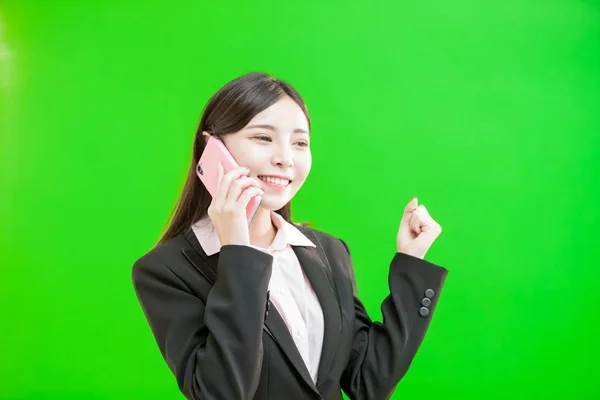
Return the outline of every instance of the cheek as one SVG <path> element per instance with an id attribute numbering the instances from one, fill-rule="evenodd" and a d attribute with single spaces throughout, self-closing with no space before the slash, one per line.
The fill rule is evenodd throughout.
<path id="1" fill-rule="evenodd" d="M 310 172 L 312 164 L 312 159 L 310 155 L 310 153 L 308 156 L 300 157 L 299 158 L 296 162 L 296 176 L 302 180 L 303 181 L 304 181 Z"/>
<path id="2" fill-rule="evenodd" d="M 240 166 L 247 167 L 253 170 L 260 170 L 262 164 L 252 152 L 246 151 L 241 151 L 238 157 L 234 157 Z"/>

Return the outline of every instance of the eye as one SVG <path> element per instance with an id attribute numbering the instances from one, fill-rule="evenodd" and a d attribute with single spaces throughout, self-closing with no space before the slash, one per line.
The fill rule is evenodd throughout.
<path id="1" fill-rule="evenodd" d="M 260 136 L 255 136 L 254 139 L 256 139 L 260 141 L 270 142 L 271 140 L 272 139 L 268 136 L 262 135 Z"/>
<path id="2" fill-rule="evenodd" d="M 301 147 L 308 147 L 308 142 L 304 141 L 298 141 L 300 142 L 295 142 Z"/>

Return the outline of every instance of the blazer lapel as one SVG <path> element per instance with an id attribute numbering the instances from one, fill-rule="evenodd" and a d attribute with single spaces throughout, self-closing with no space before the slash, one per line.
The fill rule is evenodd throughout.
<path id="1" fill-rule="evenodd" d="M 182 249 L 182 253 L 211 284 L 214 284 L 217 276 L 218 258 L 218 253 L 209 257 L 202 248 L 192 229 L 185 232 L 185 236 L 192 249 L 186 248 Z"/>
<path id="2" fill-rule="evenodd" d="M 303 232 L 312 240 L 314 240 L 317 247 L 294 247 L 294 251 L 316 294 L 322 309 L 324 320 L 324 332 L 323 343 L 316 384 L 318 388 L 328 374 L 337 349 L 338 340 L 341 330 L 341 307 L 338 295 L 337 287 L 331 273 L 331 267 L 321 245 L 316 236 L 309 231 Z"/>
<path id="3" fill-rule="evenodd" d="M 268 315 L 264 322 L 264 329 L 272 337 L 305 382 L 318 394 L 317 387 L 326 377 L 334 357 L 337 346 L 337 339 L 341 330 L 341 310 L 336 286 L 331 273 L 331 269 L 326 256 L 316 236 L 307 230 L 303 230 L 304 234 L 316 241 L 317 247 L 292 246 L 294 251 L 317 296 L 323 312 L 324 322 L 324 332 L 323 343 L 316 385 L 313 381 L 307 368 L 283 319 L 274 305 L 269 300 L 269 308 Z M 192 230 L 188 230 L 185 236 L 193 249 L 183 249 L 183 255 L 213 284 L 217 276 L 218 254 L 209 256 L 203 251 Z"/>
<path id="4" fill-rule="evenodd" d="M 299 352 L 287 327 L 283 319 L 274 305 L 269 301 L 269 311 L 264 323 L 267 330 L 275 340 L 277 344 L 302 378 L 307 384 L 317 394 L 319 393 L 306 366 L 302 357 Z"/>
<path id="5" fill-rule="evenodd" d="M 273 303 L 269 301 L 268 304 L 269 309 L 267 317 L 265 319 L 263 328 L 274 340 L 291 363 L 300 376 L 313 391 L 315 394 L 319 394 L 317 389 L 288 329 L 286 324 Z M 185 234 L 187 240 L 191 247 L 182 249 L 182 253 L 201 274 L 212 284 L 216 281 L 218 270 L 218 265 L 219 253 L 209 256 L 205 253 L 192 230 L 188 230 Z"/>
<path id="6" fill-rule="evenodd" d="M 316 248 L 300 246 L 293 246 L 294 251 L 317 296 L 323 312 L 324 322 L 324 334 L 316 385 L 312 380 L 309 372 L 282 317 L 271 302 L 270 309 L 265 325 L 269 328 L 281 349 L 304 380 L 318 394 L 317 388 L 327 376 L 337 348 L 337 343 L 341 328 L 341 314 L 337 291 L 333 279 L 327 271 L 330 271 L 330 267 L 325 257 L 320 255 L 322 248 Z"/>

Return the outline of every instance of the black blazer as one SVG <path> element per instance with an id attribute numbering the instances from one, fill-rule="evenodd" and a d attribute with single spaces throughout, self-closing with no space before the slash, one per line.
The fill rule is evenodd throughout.
<path id="1" fill-rule="evenodd" d="M 135 290 L 163 357 L 175 376 L 180 390 L 189 399 L 276 399 L 295 400 L 318 399 L 342 399 L 341 389 L 352 399 L 375 400 L 389 398 L 411 363 L 428 327 L 447 273 L 447 269 L 402 253 L 397 253 L 391 263 L 389 275 L 390 292 L 381 305 L 384 323 L 372 322 L 353 289 L 352 265 L 348 248 L 344 241 L 312 229 L 298 227 L 317 247 L 292 247 L 320 302 L 324 316 L 324 338 L 317 380 L 315 385 L 281 316 L 269 300 L 268 285 L 272 268 L 273 256 L 248 246 L 226 245 L 214 256 L 205 254 L 191 229 L 154 248 L 134 263 L 132 274 Z"/>

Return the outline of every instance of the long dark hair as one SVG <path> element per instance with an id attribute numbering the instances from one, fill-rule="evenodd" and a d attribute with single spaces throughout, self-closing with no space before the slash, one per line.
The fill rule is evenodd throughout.
<path id="1" fill-rule="evenodd" d="M 305 103 L 297 91 L 288 83 L 264 73 L 254 72 L 242 76 L 228 83 L 212 96 L 205 107 L 194 137 L 192 158 L 186 180 L 180 197 L 173 211 L 167 221 L 168 227 L 157 244 L 161 244 L 180 233 L 184 232 L 194 223 L 206 215 L 212 198 L 196 174 L 196 166 L 205 147 L 203 132 L 222 136 L 240 131 L 258 114 L 274 104 L 283 97 L 288 96 L 296 102 L 304 112 L 310 128 L 310 121 Z M 277 211 L 285 220 L 291 223 L 291 205 L 289 203 Z"/>

